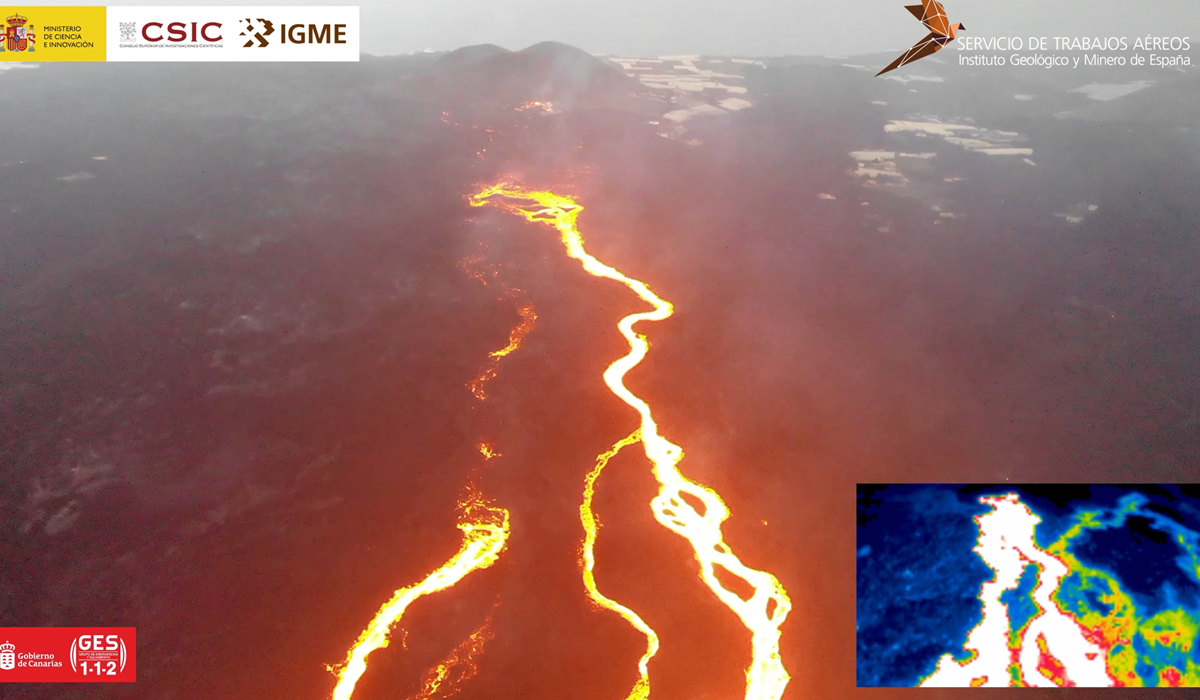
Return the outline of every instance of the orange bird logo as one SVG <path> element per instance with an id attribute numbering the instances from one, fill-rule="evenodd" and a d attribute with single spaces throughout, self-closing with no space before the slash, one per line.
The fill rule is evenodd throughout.
<path id="1" fill-rule="evenodd" d="M 932 32 L 876 75 L 878 76 L 937 52 L 956 37 L 958 31 L 966 29 L 961 23 L 950 25 L 944 7 L 936 0 L 921 0 L 923 4 L 904 7 Z"/>

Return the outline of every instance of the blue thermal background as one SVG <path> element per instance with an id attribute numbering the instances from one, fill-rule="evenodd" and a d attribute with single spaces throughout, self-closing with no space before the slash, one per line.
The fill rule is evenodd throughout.
<path id="1" fill-rule="evenodd" d="M 1174 486 L 1004 485 L 859 485 L 857 516 L 857 685 L 861 687 L 913 686 L 933 671 L 943 653 L 965 661 L 964 643 L 968 632 L 980 621 L 982 606 L 977 596 L 992 572 L 973 551 L 978 533 L 973 517 L 990 509 L 978 501 L 980 496 L 1014 493 L 1042 519 L 1035 536 L 1038 547 L 1047 549 L 1076 528 L 1064 548 L 1078 563 L 1061 584 L 1056 600 L 1064 612 L 1092 623 L 1087 629 L 1120 629 L 1107 653 L 1114 682 L 1129 686 L 1200 685 L 1200 577 L 1200 490 Z M 1025 568 L 1016 588 L 1004 592 L 1000 600 L 1008 606 L 1011 631 L 1019 631 L 1039 612 L 1031 596 L 1039 578 L 1038 566 Z"/>

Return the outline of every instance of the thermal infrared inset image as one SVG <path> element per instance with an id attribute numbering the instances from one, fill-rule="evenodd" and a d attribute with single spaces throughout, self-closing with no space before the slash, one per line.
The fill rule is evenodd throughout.
<path id="1" fill-rule="evenodd" d="M 1200 528 L 1200 489 L 1192 486 L 1002 485 L 859 485 L 857 496 L 857 686 L 990 687 L 1200 687 Z"/>

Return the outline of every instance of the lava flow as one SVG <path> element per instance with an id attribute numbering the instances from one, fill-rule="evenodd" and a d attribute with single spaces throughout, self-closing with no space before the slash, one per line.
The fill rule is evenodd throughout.
<path id="1" fill-rule="evenodd" d="M 621 319 L 617 327 L 630 345 L 629 353 L 610 364 L 602 377 L 611 391 L 640 415 L 639 437 L 661 490 L 650 503 L 657 522 L 690 541 L 704 582 L 724 604 L 733 611 L 752 634 L 752 661 L 746 672 L 746 700 L 779 700 L 790 678 L 783 665 L 779 650 L 780 628 L 792 605 L 783 587 L 772 574 L 746 567 L 723 540 L 721 526 L 731 513 L 716 492 L 683 476 L 677 467 L 683 456 L 683 449 L 660 435 L 648 404 L 624 386 L 624 376 L 647 355 L 649 344 L 645 336 L 632 329 L 639 321 L 660 321 L 672 316 L 673 306 L 650 290 L 646 283 L 629 277 L 588 254 L 576 222 L 583 209 L 573 198 L 551 192 L 530 190 L 504 181 L 483 189 L 469 198 L 472 207 L 493 203 L 532 222 L 543 222 L 557 229 L 569 256 L 579 261 L 587 273 L 620 282 L 653 307 L 651 311 L 632 314 Z M 749 585 L 754 592 L 747 600 L 723 585 L 716 574 L 718 567 Z M 653 650 L 654 638 L 647 635 Z"/>
<path id="2" fill-rule="evenodd" d="M 485 644 L 494 637 L 491 627 L 492 617 L 490 614 L 487 619 L 462 642 L 441 662 L 426 673 L 422 680 L 422 688 L 411 700 L 432 700 L 436 697 L 447 697 L 455 693 L 461 684 L 473 676 L 476 670 L 475 659 L 483 653 Z"/>
<path id="3" fill-rule="evenodd" d="M 532 331 L 536 323 L 537 315 L 532 304 L 522 298 L 523 290 L 500 283 L 500 294 L 505 298 L 517 300 L 517 310 L 522 320 L 510 331 L 508 345 L 490 353 L 488 363 L 478 376 L 471 380 L 468 387 L 479 400 L 485 399 L 484 384 L 496 377 L 500 360 L 518 349 L 526 336 Z M 469 275 L 477 279 L 487 287 L 498 279 L 498 271 L 494 265 L 484 266 L 484 256 L 478 255 L 467 259 L 462 267 Z"/>
<path id="4" fill-rule="evenodd" d="M 585 479 L 584 499 L 580 507 L 580 517 L 586 534 L 580 552 L 584 584 L 590 599 L 597 605 L 620 615 L 647 638 L 647 650 L 639 661 L 639 679 L 625 700 L 647 700 L 650 690 L 648 664 L 659 648 L 659 639 L 656 632 L 634 611 L 600 593 L 595 582 L 594 572 L 595 562 L 594 550 L 599 528 L 599 522 L 592 508 L 595 484 L 608 461 L 623 448 L 640 440 L 640 431 L 636 431 L 615 444 L 609 451 L 600 455 L 594 468 Z"/>
<path id="5" fill-rule="evenodd" d="M 461 515 L 458 527 L 463 532 L 463 542 L 458 552 L 444 565 L 430 574 L 418 584 L 397 590 L 389 601 L 383 605 L 351 649 L 344 664 L 335 671 L 338 680 L 332 696 L 334 700 L 347 700 L 352 696 L 355 685 L 366 669 L 366 657 L 375 650 L 388 646 L 390 629 L 414 601 L 423 596 L 454 586 L 470 572 L 492 566 L 504 548 L 509 534 L 509 514 L 506 510 L 489 505 L 474 489 L 460 505 Z"/>
<path id="6" fill-rule="evenodd" d="M 470 482 L 467 495 L 459 504 L 460 515 L 458 527 L 463 533 L 462 546 L 452 558 L 417 584 L 397 590 L 389 601 L 383 605 L 352 647 L 342 665 L 328 667 L 339 678 L 332 695 L 333 700 L 349 700 L 358 681 L 366 670 L 366 657 L 374 651 L 389 645 L 389 632 L 411 604 L 421 597 L 454 586 L 470 572 L 491 567 L 505 548 L 510 531 L 509 512 L 488 503 Z M 491 636 L 490 619 L 476 630 L 441 663 L 429 671 L 423 679 L 419 698 L 431 698 L 451 680 L 451 671 L 459 666 L 463 668 L 454 680 L 460 682 L 474 672 L 474 659 Z M 522 321 L 510 331 L 508 345 L 490 353 L 488 363 L 468 385 L 473 395 L 481 401 L 487 397 L 483 386 L 496 376 L 499 361 L 519 348 L 524 338 L 533 328 L 537 316 L 531 303 L 519 301 L 518 312 Z M 467 273 L 487 285 L 497 277 L 497 269 L 482 267 L 482 255 L 466 260 L 463 266 Z M 477 447 L 487 463 L 499 455 L 493 445 L 481 441 Z M 502 297 L 520 300 L 521 290 L 500 284 Z"/>

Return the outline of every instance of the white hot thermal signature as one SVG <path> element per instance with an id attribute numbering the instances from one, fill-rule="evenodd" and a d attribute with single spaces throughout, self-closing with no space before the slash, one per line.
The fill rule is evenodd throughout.
<path id="1" fill-rule="evenodd" d="M 1050 598 L 1068 571 L 1066 565 L 1037 546 L 1034 538 L 1035 528 L 1042 521 L 1014 493 L 979 498 L 981 502 L 991 506 L 992 510 L 975 518 L 980 534 L 974 550 L 995 573 L 993 579 L 983 584 L 979 597 L 983 604 L 983 620 L 968 633 L 965 649 L 973 654 L 969 661 L 960 663 L 947 654 L 940 658 L 936 670 L 919 685 L 926 687 L 1007 687 L 1013 684 L 1008 666 L 1016 663 L 1025 685 L 1037 687 L 1055 687 L 1059 685 L 1042 670 L 1048 657 L 1055 661 L 1050 666 L 1062 669 L 1059 681 L 1082 687 L 1109 687 L 1112 682 L 1106 671 L 1105 655 L 1102 649 L 1085 638 L 1076 622 L 1060 610 Z M 1016 649 L 1008 648 L 1010 621 L 1006 604 L 1001 601 L 1002 594 L 1017 587 L 1024 570 L 1030 564 L 1037 565 L 1038 579 L 1031 596 L 1038 610 L 1023 632 Z"/>

